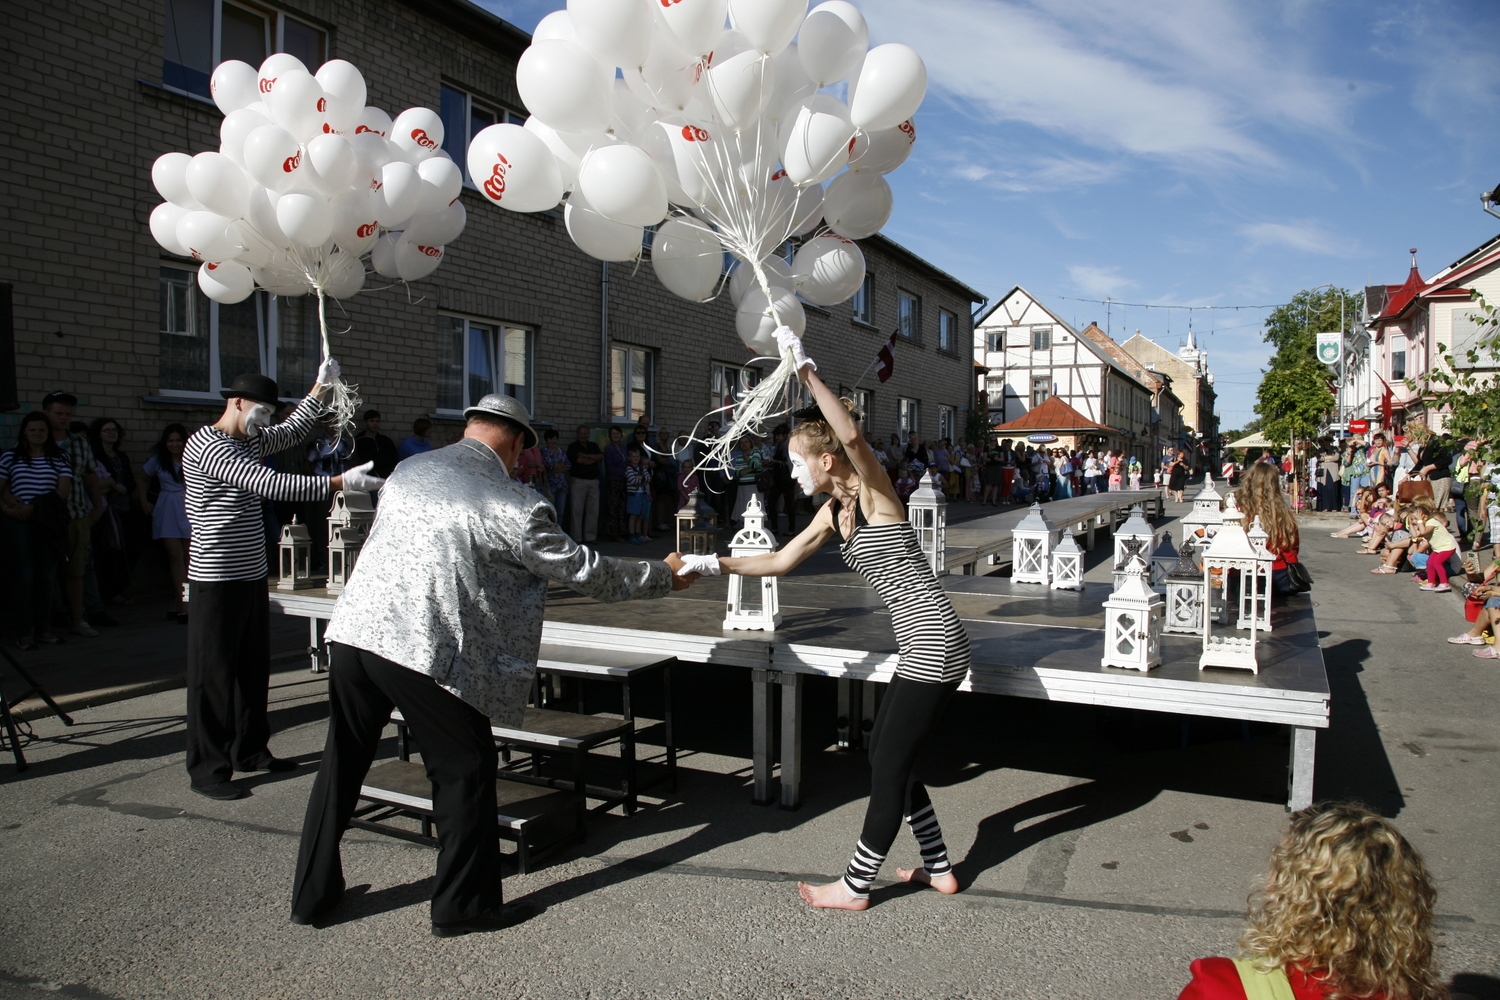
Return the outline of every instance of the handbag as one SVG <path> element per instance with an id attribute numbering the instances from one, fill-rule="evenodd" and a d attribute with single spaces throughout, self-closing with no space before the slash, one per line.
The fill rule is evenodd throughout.
<path id="1" fill-rule="evenodd" d="M 1431 481 L 1412 479 L 1408 478 L 1400 483 L 1397 487 L 1397 498 L 1399 502 L 1408 503 L 1418 496 L 1434 497 Z"/>
<path id="2" fill-rule="evenodd" d="M 1313 579 L 1311 574 L 1301 562 L 1287 563 L 1286 569 L 1289 583 L 1294 593 L 1305 593 L 1311 590 L 1313 585 Z"/>

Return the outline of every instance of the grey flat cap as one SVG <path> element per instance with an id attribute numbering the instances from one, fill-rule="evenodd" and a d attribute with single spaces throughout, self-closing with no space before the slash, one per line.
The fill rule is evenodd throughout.
<path id="1" fill-rule="evenodd" d="M 504 394 L 492 393 L 484 396 L 475 404 L 464 411 L 465 419 L 478 413 L 504 419 L 518 425 L 522 429 L 524 436 L 524 447 L 529 449 L 536 446 L 540 438 L 530 424 L 530 415 L 526 407 L 514 398 Z"/>

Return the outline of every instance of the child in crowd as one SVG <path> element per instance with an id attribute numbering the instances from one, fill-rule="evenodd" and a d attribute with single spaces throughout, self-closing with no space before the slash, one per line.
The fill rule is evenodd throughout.
<path id="1" fill-rule="evenodd" d="M 917 486 L 916 478 L 912 474 L 910 464 L 903 463 L 898 470 L 898 474 L 895 484 L 896 493 L 903 503 L 907 502 Z"/>
<path id="2" fill-rule="evenodd" d="M 629 541 L 633 544 L 647 543 L 651 540 L 646 531 L 651 508 L 651 471 L 645 466 L 643 451 L 639 445 L 632 443 L 627 448 L 627 463 L 625 471 L 626 497 L 626 510 L 628 517 Z"/>
<path id="3" fill-rule="evenodd" d="M 1426 581 L 1420 589 L 1427 592 L 1449 592 L 1451 587 L 1448 581 L 1448 562 L 1457 549 L 1457 544 L 1447 525 L 1446 517 L 1437 510 L 1436 504 L 1431 498 L 1419 496 L 1413 501 L 1420 514 L 1411 521 L 1413 534 L 1426 540 L 1429 554 L 1426 564 Z"/>

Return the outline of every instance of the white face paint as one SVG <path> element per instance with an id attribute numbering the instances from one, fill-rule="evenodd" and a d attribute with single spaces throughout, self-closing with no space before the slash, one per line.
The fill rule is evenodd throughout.
<path id="1" fill-rule="evenodd" d="M 274 411 L 271 406 L 261 403 L 257 403 L 245 412 L 244 422 L 245 432 L 250 437 L 256 436 L 261 428 L 269 427 Z"/>
<path id="2" fill-rule="evenodd" d="M 794 451 L 789 452 L 791 471 L 794 479 L 806 496 L 812 497 L 817 493 L 811 470 L 803 457 Z"/>

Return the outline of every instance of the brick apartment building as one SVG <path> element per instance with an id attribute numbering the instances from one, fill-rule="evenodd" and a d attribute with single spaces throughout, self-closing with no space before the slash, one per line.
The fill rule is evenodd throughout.
<path id="1" fill-rule="evenodd" d="M 138 460 L 165 422 L 203 423 L 221 408 L 218 390 L 240 372 L 257 369 L 276 378 L 289 397 L 303 393 L 317 368 L 316 300 L 256 295 L 233 307 L 210 303 L 195 287 L 195 264 L 164 252 L 148 234 L 147 215 L 160 200 L 150 181 L 151 164 L 161 152 L 216 150 L 221 114 L 207 97 L 208 73 L 223 58 L 257 63 L 272 50 L 292 51 L 313 69 L 326 58 L 346 58 L 364 71 L 371 103 L 392 113 L 417 104 L 441 110 L 453 159 L 463 164 L 465 138 L 494 121 L 524 121 L 513 69 L 530 36 L 465 0 L 305 0 L 272 4 L 249 0 L 22 0 L 9 6 L 3 108 L 10 180 L 0 196 L 11 234 L 0 254 L 0 280 L 14 285 L 15 362 L 20 409 L 0 415 L 0 433 L 8 447 L 21 416 L 53 388 L 77 392 L 82 419 L 108 413 L 124 422 Z M 728 294 L 701 306 L 672 297 L 653 276 L 650 263 L 605 266 L 573 246 L 559 211 L 525 216 L 504 212 L 467 187 L 468 226 L 432 277 L 404 286 L 371 275 L 364 292 L 329 309 L 334 353 L 397 440 L 421 414 L 439 420 L 438 443 L 454 438 L 463 405 L 492 388 L 506 388 L 529 404 L 541 424 L 634 422 L 643 411 L 659 426 L 687 429 L 745 377 Z M 973 392 L 971 308 L 981 295 L 887 239 L 863 240 L 871 277 L 852 303 L 829 309 L 808 306 L 807 344 L 828 383 L 862 394 L 871 432 L 960 437 Z M 894 378 L 878 384 L 868 366 L 891 333 L 898 334 Z"/>

